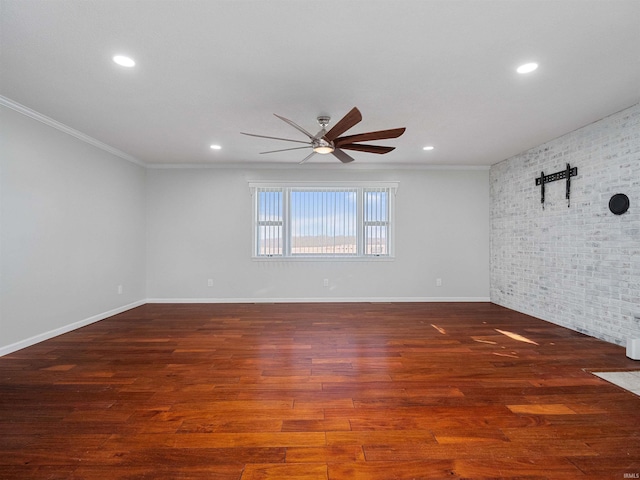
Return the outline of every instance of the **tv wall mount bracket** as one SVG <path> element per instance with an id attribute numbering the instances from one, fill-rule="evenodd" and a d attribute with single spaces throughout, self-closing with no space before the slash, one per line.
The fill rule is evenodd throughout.
<path id="1" fill-rule="evenodd" d="M 567 206 L 570 207 L 571 177 L 576 176 L 578 172 L 577 167 L 571 167 L 568 162 L 565 169 L 552 174 L 546 175 L 541 171 L 541 176 L 535 179 L 536 186 L 541 186 L 541 203 L 544 210 L 545 194 L 545 184 L 564 179 L 566 180 L 566 192 Z"/>

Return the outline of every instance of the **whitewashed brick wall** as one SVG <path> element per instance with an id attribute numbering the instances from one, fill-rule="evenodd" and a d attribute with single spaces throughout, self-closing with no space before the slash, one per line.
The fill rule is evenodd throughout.
<path id="1" fill-rule="evenodd" d="M 494 165 L 490 170 L 491 194 L 491 301 L 498 304 L 616 344 L 625 345 L 628 338 L 640 338 L 640 212 L 640 103 L 585 127 Z M 571 206 L 567 207 L 564 179 L 547 184 L 544 211 L 540 201 L 540 187 L 535 185 L 535 179 L 543 170 L 547 175 L 565 169 L 567 163 L 578 168 L 578 175 L 571 179 Z M 629 211 L 622 215 L 613 215 L 608 208 L 611 195 L 624 192 L 630 199 Z"/>

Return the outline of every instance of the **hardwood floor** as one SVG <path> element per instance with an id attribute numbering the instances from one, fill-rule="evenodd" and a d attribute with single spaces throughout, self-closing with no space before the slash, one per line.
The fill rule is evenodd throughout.
<path id="1" fill-rule="evenodd" d="M 638 478 L 640 471 L 640 398 L 589 373 L 595 371 L 640 369 L 639 362 L 627 359 L 623 348 L 490 304 L 338 304 L 146 305 L 0 358 L 0 479 L 222 479 L 237 480 L 286 479 L 307 480 L 487 478 L 568 479 Z"/>

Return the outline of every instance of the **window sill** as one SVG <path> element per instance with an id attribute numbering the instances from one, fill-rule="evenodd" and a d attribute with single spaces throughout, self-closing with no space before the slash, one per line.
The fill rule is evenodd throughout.
<path id="1" fill-rule="evenodd" d="M 395 256 L 381 256 L 353 257 L 331 257 L 309 256 L 284 257 L 280 256 L 264 257 L 257 257 L 253 256 L 251 260 L 259 262 L 386 262 L 395 261 Z"/>

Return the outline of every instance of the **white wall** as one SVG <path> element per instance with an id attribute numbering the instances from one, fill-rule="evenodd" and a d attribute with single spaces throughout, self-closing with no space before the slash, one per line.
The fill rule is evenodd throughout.
<path id="1" fill-rule="evenodd" d="M 391 300 L 489 300 L 489 195 L 488 170 L 385 170 L 371 171 L 342 168 L 321 169 L 297 166 L 290 169 L 275 170 L 195 169 L 149 169 L 147 174 L 148 204 L 147 282 L 149 301 L 187 300 L 220 301 Z M 396 258 L 392 261 L 261 261 L 251 259 L 251 198 L 248 181 L 342 181 L 353 180 L 400 181 L 396 202 Z M 435 278 L 443 278 L 443 287 L 435 287 Z M 214 279 L 214 287 L 207 287 L 207 279 Z M 324 278 L 329 279 L 330 287 L 323 287 Z"/>
<path id="2" fill-rule="evenodd" d="M 0 106 L 1 123 L 0 166 L 0 355 L 15 350 L 101 317 L 145 298 L 145 169 L 115 156 L 4 106 Z M 123 285 L 123 294 L 117 294 L 117 285 Z"/>
<path id="3" fill-rule="evenodd" d="M 640 213 L 640 104 L 625 110 L 495 165 L 491 169 L 491 300 L 495 303 L 618 344 L 624 344 L 628 338 L 640 338 Z M 535 179 L 543 170 L 547 175 L 565 169 L 567 163 L 578 168 L 578 175 L 572 178 L 570 209 L 565 198 L 565 182 L 561 180 L 546 185 L 546 198 L 544 211 L 540 202 L 540 187 L 535 185 Z M 617 193 L 625 193 L 630 199 L 630 211 L 618 217 L 608 210 L 609 198 Z"/>

